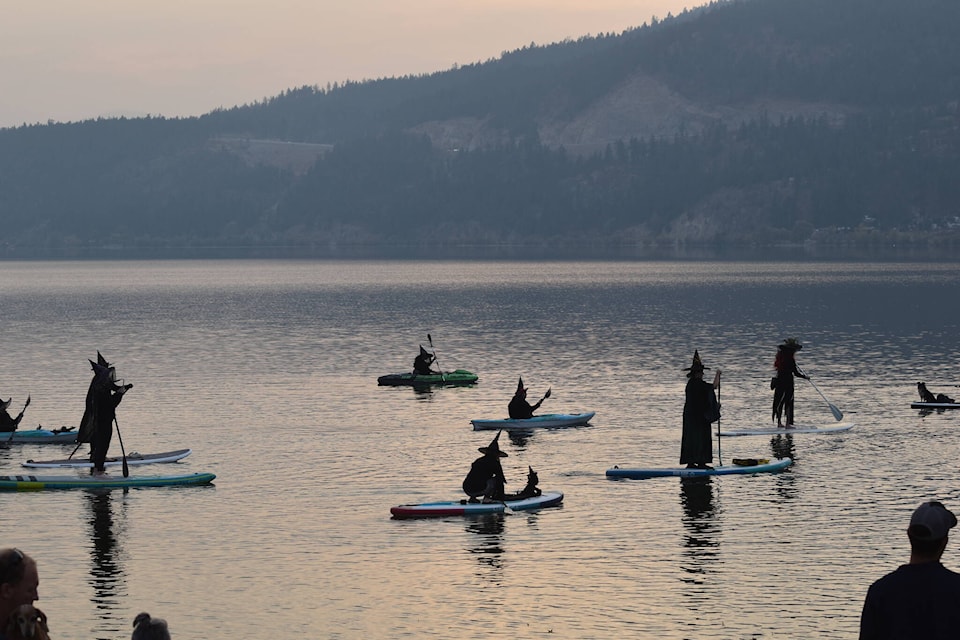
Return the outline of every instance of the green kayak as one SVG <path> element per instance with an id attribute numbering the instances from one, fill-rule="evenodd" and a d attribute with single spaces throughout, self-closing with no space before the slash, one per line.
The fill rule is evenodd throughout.
<path id="1" fill-rule="evenodd" d="M 424 375 L 409 373 L 388 374 L 378 378 L 378 385 L 383 386 L 411 386 L 454 385 L 469 385 L 477 382 L 479 376 L 462 368 L 454 371 L 430 375 Z"/>

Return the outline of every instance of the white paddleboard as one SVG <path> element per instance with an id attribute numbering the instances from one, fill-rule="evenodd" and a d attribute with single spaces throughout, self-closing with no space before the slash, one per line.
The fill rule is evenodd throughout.
<path id="1" fill-rule="evenodd" d="M 715 468 L 703 469 L 680 467 L 658 468 L 622 468 L 618 466 L 606 470 L 606 477 L 613 479 L 642 479 L 658 477 L 693 477 L 721 475 L 769 473 L 781 472 L 792 464 L 792 458 L 784 458 L 779 460 L 761 459 L 763 460 L 753 459 L 739 461 L 745 464 L 735 464 L 720 466 Z"/>
<path id="2" fill-rule="evenodd" d="M 170 463 L 175 462 L 191 454 L 191 448 L 173 451 L 151 454 L 130 453 L 126 458 L 128 466 L 158 463 Z M 92 464 L 87 457 L 80 457 L 73 459 L 48 460 L 40 461 L 28 460 L 21 465 L 30 468 L 91 468 Z M 123 462 L 122 456 L 106 457 L 105 466 L 122 466 Z"/>
<path id="3" fill-rule="evenodd" d="M 848 422 L 835 423 L 837 424 L 823 426 L 811 425 L 796 425 L 790 428 L 782 427 L 774 427 L 758 429 L 739 429 L 721 430 L 718 435 L 726 437 L 751 436 L 761 435 L 765 436 L 774 435 L 812 434 L 835 433 L 848 431 L 854 427 L 856 423 Z"/>

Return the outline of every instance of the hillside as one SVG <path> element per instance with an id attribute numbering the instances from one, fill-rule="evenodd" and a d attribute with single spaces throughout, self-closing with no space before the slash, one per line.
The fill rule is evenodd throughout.
<path id="1" fill-rule="evenodd" d="M 4 225 L 1 256 L 87 254 L 105 247 L 158 250 L 189 247 L 325 249 L 361 245 L 374 255 L 413 245 L 428 247 L 591 244 L 598 247 L 704 245 L 730 247 L 805 244 L 809 246 L 906 244 L 922 247 L 956 246 L 960 230 L 956 176 L 960 159 L 958 127 L 960 3 L 944 0 L 743 0 L 717 3 L 626 32 L 520 49 L 495 59 L 427 75 L 291 89 L 271 99 L 188 119 L 105 119 L 0 130 L 0 218 Z"/>

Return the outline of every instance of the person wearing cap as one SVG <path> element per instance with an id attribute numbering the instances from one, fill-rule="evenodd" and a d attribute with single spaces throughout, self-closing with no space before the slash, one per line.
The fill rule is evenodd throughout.
<path id="1" fill-rule="evenodd" d="M 792 428 L 794 424 L 794 400 L 795 392 L 794 377 L 808 378 L 797 367 L 795 356 L 796 352 L 802 349 L 802 345 L 794 338 L 786 338 L 782 344 L 778 346 L 774 364 L 776 374 L 771 381 L 771 388 L 774 392 L 772 411 L 772 419 L 776 419 L 778 427 Z M 782 421 L 786 417 L 786 426 Z"/>
<path id="2" fill-rule="evenodd" d="M 17 429 L 23 417 L 24 413 L 22 410 L 16 418 L 11 417 L 7 410 L 12 402 L 12 398 L 4 401 L 0 398 L 0 432 L 12 432 Z"/>
<path id="3" fill-rule="evenodd" d="M 721 370 L 717 370 L 712 384 L 703 381 L 704 366 L 696 349 L 691 366 L 682 370 L 688 371 L 688 381 L 685 388 L 685 402 L 683 410 L 683 424 L 680 459 L 680 463 L 692 469 L 711 469 L 709 463 L 713 461 L 711 423 L 720 419 L 720 406 L 715 392 L 720 386 Z"/>
<path id="4" fill-rule="evenodd" d="M 434 355 L 427 351 L 420 344 L 420 353 L 415 359 L 413 365 L 413 373 L 416 375 L 433 375 L 439 373 L 431 369 L 431 365 L 435 360 Z"/>
<path id="5" fill-rule="evenodd" d="M 39 579 L 37 565 L 33 558 L 16 548 L 7 548 L 0 550 L 0 638 L 6 628 L 8 620 L 15 610 L 22 605 L 31 605 L 39 599 L 38 590 Z"/>
<path id="6" fill-rule="evenodd" d="M 929 501 L 922 504 L 913 512 L 907 532 L 911 547 L 910 562 L 874 582 L 867 591 L 860 620 L 860 640 L 919 638 L 925 640 L 954 639 L 960 637 L 960 575 L 942 566 L 941 558 L 949 538 L 949 530 L 958 524 L 956 516 L 938 501 Z"/>
<path id="7" fill-rule="evenodd" d="M 485 502 L 498 502 L 504 499 L 506 481 L 500 460 L 502 458 L 508 457 L 506 453 L 500 450 L 498 441 L 501 433 L 499 430 L 497 434 L 488 446 L 477 448 L 483 455 L 472 463 L 471 468 L 462 484 L 463 491 L 469 496 L 470 502 L 481 502 L 480 497 Z"/>
<path id="8" fill-rule="evenodd" d="M 542 403 L 549 395 L 549 390 L 542 399 L 532 406 L 526 401 L 527 391 L 523 384 L 522 377 L 520 377 L 517 388 L 513 397 L 508 405 L 508 414 L 511 419 L 528 419 L 533 417 L 533 413 L 540 407 Z"/>

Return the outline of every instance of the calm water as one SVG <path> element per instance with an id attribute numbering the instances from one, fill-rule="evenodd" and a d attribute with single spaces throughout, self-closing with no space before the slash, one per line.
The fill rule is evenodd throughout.
<path id="1" fill-rule="evenodd" d="M 870 582 L 907 559 L 906 520 L 919 501 L 935 497 L 960 510 L 957 470 L 960 412 L 923 415 L 909 408 L 917 380 L 956 396 L 960 269 L 957 264 L 602 263 L 175 261 L 99 263 L 0 263 L 3 349 L 0 395 L 13 398 L 13 413 L 32 395 L 24 426 L 77 425 L 97 348 L 118 367 L 118 375 L 135 385 L 118 410 L 121 433 L 128 454 L 191 447 L 195 453 L 172 469 L 216 472 L 215 487 L 96 493 L 73 491 L 0 495 L 1 544 L 19 546 L 40 561 L 42 601 L 56 639 L 125 638 L 139 610 L 168 618 L 174 638 L 855 638 L 863 595 Z M 613 482 L 603 476 L 610 466 L 674 466 L 679 454 L 684 374 L 696 347 L 708 366 L 723 368 L 723 427 L 768 426 L 774 347 L 788 335 L 801 339 L 800 365 L 857 427 L 843 435 L 723 438 L 722 459 L 791 453 L 797 464 L 784 474 L 682 482 L 675 478 Z M 598 411 L 591 426 L 503 440 L 508 490 L 522 486 L 527 464 L 539 471 L 541 488 L 565 492 L 563 508 L 479 519 L 391 520 L 388 508 L 399 503 L 458 498 L 461 478 L 493 433 L 471 431 L 470 418 L 502 416 L 520 374 L 536 398 L 552 386 L 544 412 Z M 426 392 L 376 386 L 377 375 L 407 370 L 430 332 L 442 367 L 477 371 L 479 385 Z M 24 459 L 66 456 L 73 447 L 16 445 L 0 450 L 0 473 L 14 473 Z M 798 380 L 797 422 L 831 422 L 829 408 L 808 384 Z M 958 544 L 950 544 L 944 563 L 959 567 Z M 169 471 L 170 467 L 134 467 L 132 475 Z"/>

